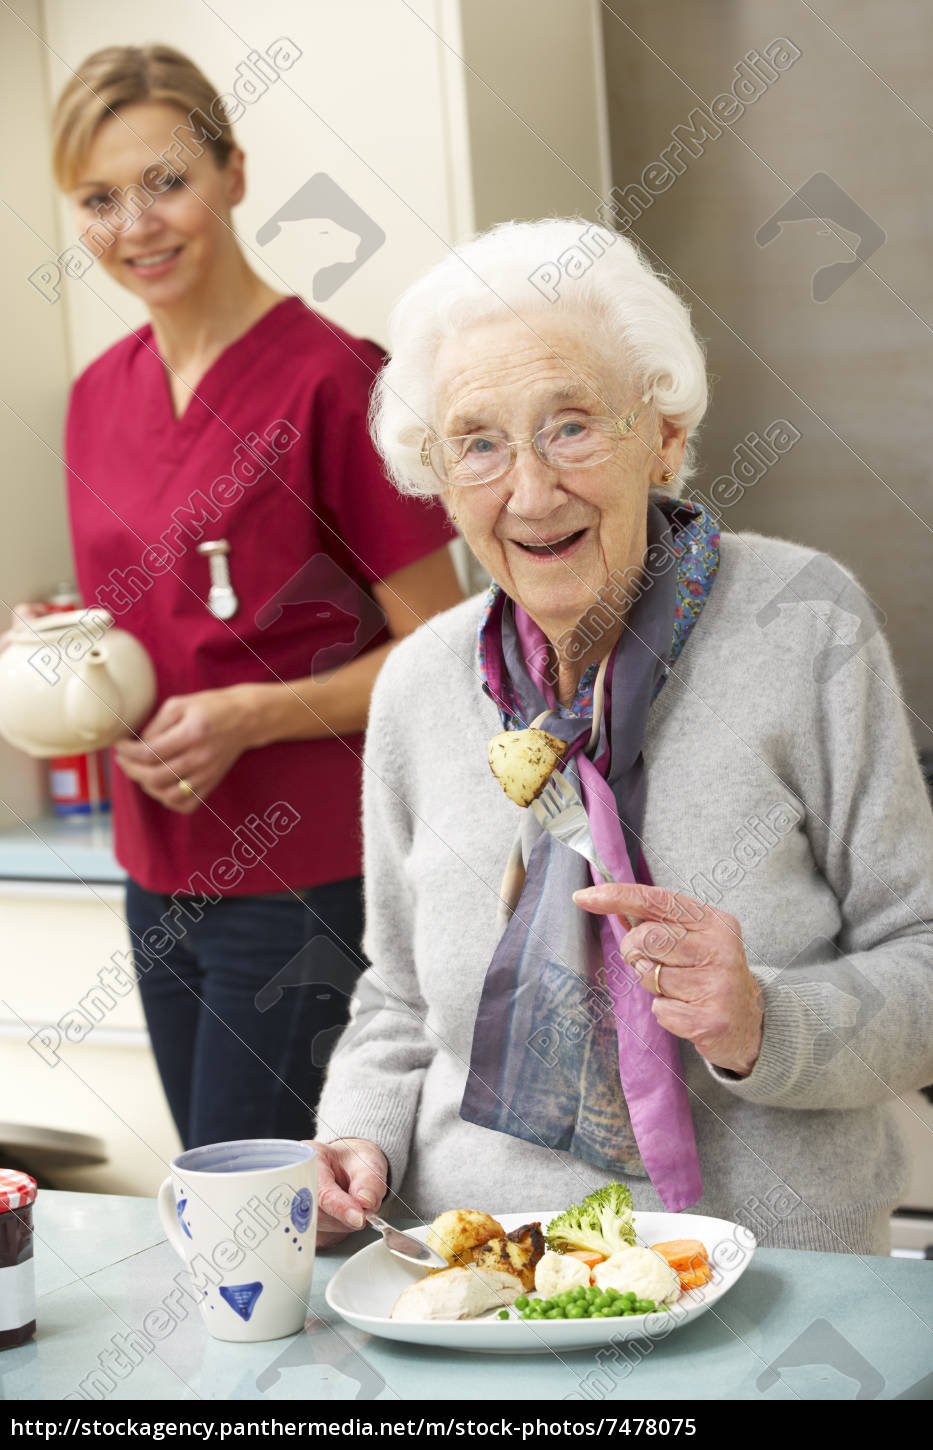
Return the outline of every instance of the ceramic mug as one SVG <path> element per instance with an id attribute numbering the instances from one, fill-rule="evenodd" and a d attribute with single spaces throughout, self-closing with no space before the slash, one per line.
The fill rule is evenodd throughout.
<path id="1" fill-rule="evenodd" d="M 203 1320 L 211 1334 L 218 1339 L 245 1342 L 273 1340 L 299 1332 L 304 1322 L 314 1263 L 317 1216 L 317 1152 L 310 1144 L 284 1139 L 246 1139 L 203 1146 L 184 1152 L 171 1161 L 171 1173 L 158 1192 L 158 1211 L 169 1242 L 188 1266 Z"/>

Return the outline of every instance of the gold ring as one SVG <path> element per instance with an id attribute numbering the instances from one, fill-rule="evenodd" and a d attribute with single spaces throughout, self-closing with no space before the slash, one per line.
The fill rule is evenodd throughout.
<path id="1" fill-rule="evenodd" d="M 179 778 L 177 782 L 178 789 L 182 795 L 188 796 L 192 796 L 196 793 L 190 783 L 184 778 Z"/>
<path id="2" fill-rule="evenodd" d="M 660 985 L 660 972 L 663 964 L 659 962 L 655 965 L 654 980 L 654 994 L 658 996 L 665 996 Z"/>

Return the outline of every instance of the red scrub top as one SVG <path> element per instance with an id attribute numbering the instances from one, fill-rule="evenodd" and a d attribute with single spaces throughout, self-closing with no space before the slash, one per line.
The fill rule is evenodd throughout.
<path id="1" fill-rule="evenodd" d="M 158 677 L 158 703 L 171 696 L 239 683 L 286 681 L 336 667 L 389 638 L 369 586 L 442 546 L 452 537 L 443 509 L 400 496 L 387 481 L 366 431 L 366 413 L 372 382 L 384 359 L 377 345 L 351 337 L 291 296 L 268 312 L 212 365 L 178 420 L 150 325 L 110 348 L 83 373 L 72 390 L 66 435 L 69 504 L 78 579 L 85 605 L 100 604 L 148 648 Z M 244 895 L 275 892 L 357 876 L 362 868 L 359 816 L 362 735 L 282 742 L 245 752 L 195 813 L 181 816 L 157 803 L 113 765 L 112 797 L 117 860 L 141 887 L 161 893 Z M 225 623 L 207 609 L 210 567 L 196 543 L 218 538 L 229 541 L 228 567 L 239 610 Z"/>

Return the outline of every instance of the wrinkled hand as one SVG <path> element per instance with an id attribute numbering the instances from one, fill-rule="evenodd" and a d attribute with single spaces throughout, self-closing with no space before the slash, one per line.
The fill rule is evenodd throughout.
<path id="1" fill-rule="evenodd" d="M 328 1143 L 310 1140 L 317 1151 L 318 1196 L 319 1210 L 317 1229 L 317 1245 L 327 1246 L 337 1243 L 350 1232 L 363 1226 L 365 1212 L 378 1209 L 387 1192 L 388 1163 L 382 1150 L 368 1139 L 343 1139 Z"/>
<path id="2" fill-rule="evenodd" d="M 236 686 L 171 697 L 164 701 L 137 740 L 120 741 L 114 748 L 114 758 L 126 775 L 168 809 L 187 815 L 196 810 L 223 778 L 251 742 L 248 725 L 250 718 L 248 686 Z M 178 786 L 180 778 L 188 782 L 193 795 Z"/>
<path id="3" fill-rule="evenodd" d="M 748 1076 L 760 1055 L 764 1015 L 761 988 L 748 967 L 739 922 L 726 913 L 704 905 L 685 894 L 643 885 L 609 883 L 577 891 L 573 899 L 581 908 L 597 914 L 618 914 L 633 925 L 621 941 L 622 956 L 640 975 L 640 987 L 655 993 L 655 964 L 663 963 L 659 976 L 661 993 L 651 1006 L 659 1024 L 673 1034 L 691 1041 L 702 1056 L 715 1066 Z"/>

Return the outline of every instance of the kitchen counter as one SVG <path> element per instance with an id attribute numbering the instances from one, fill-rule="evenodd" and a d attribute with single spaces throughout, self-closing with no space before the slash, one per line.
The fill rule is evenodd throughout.
<path id="1" fill-rule="evenodd" d="M 92 819 L 83 817 L 69 818 L 50 816 L 0 832 L 0 881 L 62 882 L 80 884 L 85 882 L 123 884 L 126 875 L 113 856 L 112 824 L 108 813 Z"/>
<path id="2" fill-rule="evenodd" d="M 725 1398 L 763 1403 L 779 1400 L 933 1398 L 933 1262 L 759 1249 L 741 1280 L 713 1309 L 658 1343 L 644 1359 L 605 1350 L 501 1356 L 443 1351 L 378 1340 L 346 1325 L 324 1304 L 324 1286 L 345 1258 L 374 1237 L 366 1230 L 317 1258 L 309 1317 L 303 1333 L 284 1340 L 242 1345 L 212 1340 L 194 1309 L 158 1342 L 143 1336 L 142 1321 L 171 1293 L 183 1265 L 164 1239 L 154 1200 L 44 1191 L 35 1209 L 39 1336 L 32 1344 L 0 1354 L 0 1399 L 122 1400 L 409 1401 L 466 1399 L 491 1408 L 498 1399 L 530 1401 L 673 1401 L 689 1416 L 691 1403 Z"/>

